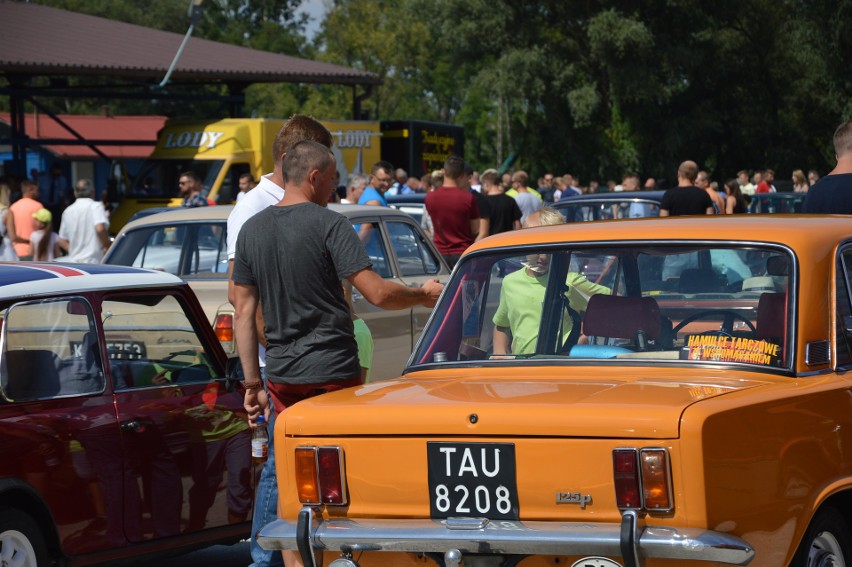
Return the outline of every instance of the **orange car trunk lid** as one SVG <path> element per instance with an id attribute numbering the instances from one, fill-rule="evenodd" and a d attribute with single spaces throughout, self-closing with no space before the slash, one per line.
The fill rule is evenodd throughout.
<path id="1" fill-rule="evenodd" d="M 484 370 L 471 374 L 470 369 L 455 372 L 440 370 L 411 374 L 404 378 L 336 392 L 304 401 L 286 410 L 287 434 L 295 436 L 348 436 L 381 435 L 445 436 L 565 436 L 569 437 L 669 439 L 678 438 L 680 417 L 686 407 L 697 402 L 739 390 L 759 386 L 764 382 L 712 371 L 699 377 L 685 377 L 675 369 L 662 372 L 657 369 L 652 377 L 645 371 L 638 375 L 623 367 L 618 373 L 608 369 L 597 372 L 580 371 L 575 378 L 550 378 L 540 371 L 514 368 L 512 372 Z"/>

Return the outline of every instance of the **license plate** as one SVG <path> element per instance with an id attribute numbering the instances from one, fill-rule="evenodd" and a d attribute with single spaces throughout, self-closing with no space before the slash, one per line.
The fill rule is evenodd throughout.
<path id="1" fill-rule="evenodd" d="M 146 358 L 146 347 L 144 342 L 132 340 L 121 340 L 109 341 L 106 342 L 108 356 L 110 359 L 127 360 L 139 360 Z"/>
<path id="2" fill-rule="evenodd" d="M 432 518 L 467 517 L 481 517 L 491 519 L 520 519 L 516 483 L 515 448 L 512 443 L 463 443 L 427 442 L 428 475 L 430 496 L 430 514 Z"/>

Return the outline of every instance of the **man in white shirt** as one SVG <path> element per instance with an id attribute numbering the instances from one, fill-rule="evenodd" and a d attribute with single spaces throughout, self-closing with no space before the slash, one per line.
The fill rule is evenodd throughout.
<path id="1" fill-rule="evenodd" d="M 82 179 L 77 182 L 74 190 L 76 199 L 73 204 L 66 208 L 62 215 L 59 234 L 59 246 L 69 254 L 62 261 L 84 263 L 99 263 L 109 245 L 108 234 L 109 224 L 103 204 L 94 200 L 94 189 L 91 181 L 87 179 Z"/>

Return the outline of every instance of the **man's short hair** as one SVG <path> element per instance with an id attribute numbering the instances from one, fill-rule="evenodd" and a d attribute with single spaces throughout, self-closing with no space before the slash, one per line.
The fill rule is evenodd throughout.
<path id="1" fill-rule="evenodd" d="M 483 184 L 492 185 L 497 185 L 499 181 L 499 176 L 496 170 L 488 170 L 482 174 L 480 178 Z"/>
<path id="2" fill-rule="evenodd" d="M 351 189 L 353 188 L 358 189 L 366 187 L 369 183 L 369 178 L 366 174 L 354 173 L 349 176 L 347 185 L 347 189 Z"/>
<path id="3" fill-rule="evenodd" d="M 298 185 L 306 180 L 310 171 L 316 169 L 323 172 L 334 162 L 334 157 L 329 148 L 322 144 L 308 140 L 301 140 L 287 150 L 282 163 L 283 174 L 285 182 Z"/>
<path id="4" fill-rule="evenodd" d="M 74 189 L 75 197 L 80 198 L 92 198 L 94 194 L 94 190 L 93 185 L 91 181 L 87 179 L 80 179 L 76 184 Z"/>
<path id="5" fill-rule="evenodd" d="M 21 193 L 24 194 L 29 190 L 34 189 L 38 189 L 38 184 L 34 181 L 29 179 L 25 179 L 21 181 Z"/>
<path id="6" fill-rule="evenodd" d="M 523 170 L 518 170 L 511 176 L 512 182 L 517 182 L 524 186 L 527 186 L 529 179 L 529 175 Z"/>
<path id="7" fill-rule="evenodd" d="M 333 137 L 327 128 L 315 119 L 309 116 L 296 114 L 289 118 L 278 131 L 272 146 L 273 162 L 277 164 L 281 161 L 283 156 L 291 146 L 302 140 L 310 140 L 321 144 L 330 149 L 333 144 Z"/>
<path id="8" fill-rule="evenodd" d="M 256 182 L 251 173 L 245 173 L 241 175 L 240 174 L 239 180 L 247 179 L 251 184 L 255 184 Z"/>
<path id="9" fill-rule="evenodd" d="M 201 179 L 195 172 L 191 171 L 187 171 L 180 174 L 178 178 L 186 177 L 192 180 L 196 183 L 199 184 L 201 183 Z"/>
<path id="10" fill-rule="evenodd" d="M 453 155 L 449 155 L 445 160 L 443 167 L 444 177 L 456 180 L 465 176 L 465 161 L 461 156 Z"/>
<path id="11" fill-rule="evenodd" d="M 407 172 L 403 169 L 398 167 L 394 173 L 395 177 L 398 181 L 407 181 L 408 177 L 408 176 Z"/>
<path id="12" fill-rule="evenodd" d="M 379 170 L 383 170 L 391 176 L 394 172 L 394 167 L 390 162 L 383 160 L 377 162 L 372 166 L 371 171 L 371 175 L 375 175 Z"/>
<path id="13" fill-rule="evenodd" d="M 692 183 L 694 183 L 696 179 L 698 171 L 697 165 L 694 161 L 688 160 L 681 163 L 678 169 L 678 175 L 686 179 Z"/>
<path id="14" fill-rule="evenodd" d="M 833 137 L 833 142 L 836 155 L 841 156 L 852 152 L 852 120 L 848 120 L 839 126 L 836 130 Z"/>
<path id="15" fill-rule="evenodd" d="M 565 217 L 556 208 L 545 205 L 539 209 L 528 215 L 527 216 L 524 221 L 524 228 L 528 228 L 532 226 L 549 226 L 563 224 L 566 222 Z"/>

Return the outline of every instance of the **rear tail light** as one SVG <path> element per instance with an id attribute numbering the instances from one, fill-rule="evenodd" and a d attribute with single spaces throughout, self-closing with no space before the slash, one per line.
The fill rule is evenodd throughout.
<path id="1" fill-rule="evenodd" d="M 646 448 L 640 449 L 622 448 L 613 450 L 613 468 L 616 502 L 619 509 L 640 509 L 651 512 L 661 512 L 673 510 L 673 505 L 669 458 L 665 448 Z"/>
<path id="2" fill-rule="evenodd" d="M 226 351 L 233 352 L 234 330 L 234 323 L 233 314 L 227 313 L 228 314 L 223 313 L 221 314 L 217 314 L 214 324 L 214 330 L 218 339 L 226 349 Z M 224 343 L 230 343 L 229 345 L 225 345 Z"/>
<path id="3" fill-rule="evenodd" d="M 295 474 L 297 490 L 300 502 L 304 504 L 319 504 L 319 481 L 317 471 L 318 468 L 316 456 L 316 448 L 312 447 L 301 447 L 296 449 L 295 454 Z"/>
<path id="4" fill-rule="evenodd" d="M 669 472 L 668 454 L 665 449 L 656 448 L 652 449 L 641 449 L 640 454 L 641 474 L 645 509 L 649 511 L 667 511 L 672 509 L 670 477 Z"/>
<path id="5" fill-rule="evenodd" d="M 343 455 L 341 447 L 298 447 L 295 452 L 296 485 L 299 499 L 302 504 L 347 505 Z"/>
<path id="6" fill-rule="evenodd" d="M 636 449 L 615 449 L 613 453 L 614 483 L 615 487 L 617 506 L 621 509 L 637 509 L 641 508 L 641 496 L 639 484 L 639 476 L 638 455 Z"/>

